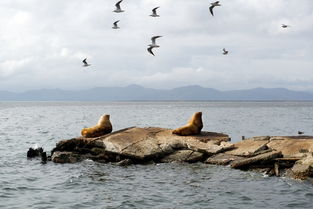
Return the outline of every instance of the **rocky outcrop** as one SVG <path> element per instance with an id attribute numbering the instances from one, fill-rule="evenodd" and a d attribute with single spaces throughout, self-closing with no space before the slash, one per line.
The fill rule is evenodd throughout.
<path id="1" fill-rule="evenodd" d="M 57 144 L 56 148 L 52 150 L 52 160 L 55 162 L 62 162 L 59 156 L 61 152 L 65 163 L 69 161 L 63 156 L 71 152 L 79 155 L 78 161 L 88 157 L 94 160 L 98 160 L 110 162 L 115 162 L 126 159 L 132 159 L 133 161 L 138 163 L 152 160 L 155 161 L 170 161 L 170 159 L 177 160 L 177 153 L 176 154 L 176 158 L 168 156 L 180 150 L 192 151 L 193 154 L 187 154 L 188 158 L 180 157 L 179 161 L 195 161 L 192 155 L 196 155 L 196 159 L 200 160 L 205 156 L 209 156 L 233 148 L 232 143 L 227 143 L 230 139 L 228 135 L 208 132 L 203 132 L 199 135 L 191 136 L 183 136 L 173 135 L 170 129 L 159 128 L 153 127 L 145 128 L 131 127 L 96 138 L 85 138 L 81 137 L 62 141 Z M 72 156 L 68 157 L 70 162 L 74 161 Z M 202 157 L 199 157 L 196 153 L 200 153 Z"/>
<path id="2" fill-rule="evenodd" d="M 288 176 L 299 179 L 305 179 L 313 177 L 313 137 L 305 136 L 291 137 L 293 136 L 279 137 L 272 137 L 268 136 L 260 137 L 255 137 L 232 144 L 228 135 L 210 132 L 201 132 L 201 134 L 192 136 L 181 136 L 172 134 L 172 130 L 163 128 L 153 127 L 143 128 L 132 127 L 118 131 L 96 138 L 87 138 L 81 137 L 60 141 L 52 151 L 52 161 L 58 163 L 74 163 L 86 159 L 91 159 L 100 162 L 113 162 L 117 165 L 124 166 L 141 163 L 141 164 L 154 162 L 158 163 L 179 162 L 185 162 L 189 163 L 202 162 L 210 164 L 229 165 L 233 168 L 245 170 L 254 170 L 264 172 L 270 175 L 283 176 Z"/>

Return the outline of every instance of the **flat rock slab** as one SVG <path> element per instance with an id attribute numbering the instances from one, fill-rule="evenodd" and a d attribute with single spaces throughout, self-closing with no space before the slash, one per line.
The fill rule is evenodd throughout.
<path id="1" fill-rule="evenodd" d="M 179 150 L 163 158 L 162 158 L 160 162 L 164 163 L 175 162 L 188 162 L 190 163 L 197 162 L 203 159 L 204 154 L 199 152 L 197 152 L 190 150 Z"/>
<path id="2" fill-rule="evenodd" d="M 284 157 L 303 157 L 305 153 L 312 152 L 313 152 L 313 138 L 311 137 L 305 137 L 298 136 L 300 137 L 271 137 L 271 138 L 270 142 L 266 145 L 271 149 L 281 151 Z"/>
<path id="3" fill-rule="evenodd" d="M 252 157 L 244 159 L 236 160 L 231 163 L 231 167 L 234 168 L 243 168 L 248 167 L 251 165 L 256 164 L 261 162 L 262 164 L 266 163 L 270 161 L 272 161 L 276 158 L 278 158 L 282 157 L 282 153 L 279 151 L 273 151 L 271 152 L 270 152 L 262 154 Z"/>
<path id="4" fill-rule="evenodd" d="M 219 154 L 218 154 L 208 158 L 205 162 L 206 163 L 210 164 L 223 165 L 227 165 L 233 161 L 236 160 L 240 160 L 245 158 L 243 157 L 232 155 L 221 153 Z"/>
<path id="5" fill-rule="evenodd" d="M 267 145 L 269 142 L 269 140 L 264 140 L 266 139 L 261 140 L 247 139 L 234 144 L 234 149 L 230 151 L 227 151 L 226 154 L 240 156 L 246 156 L 244 157 L 252 156 L 261 151 L 268 149 Z"/>

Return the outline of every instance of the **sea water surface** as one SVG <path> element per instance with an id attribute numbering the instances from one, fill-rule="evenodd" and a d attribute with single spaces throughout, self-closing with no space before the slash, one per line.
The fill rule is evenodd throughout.
<path id="1" fill-rule="evenodd" d="M 203 111 L 204 130 L 227 133 L 231 136 L 233 142 L 239 141 L 243 135 L 247 137 L 262 135 L 297 135 L 298 130 L 304 131 L 308 135 L 313 135 L 313 102 L 154 102 L 89 103 L 79 102 L 1 102 L 0 110 L 0 208 L 145 208 L 279 208 L 313 208 L 313 184 L 284 178 L 268 177 L 258 173 L 240 171 L 221 166 L 216 166 L 199 163 L 195 164 L 179 163 L 144 165 L 134 165 L 127 167 L 119 167 L 112 164 L 102 164 L 93 162 L 89 160 L 74 164 L 55 164 L 51 162 L 42 165 L 38 159 L 30 160 L 26 158 L 27 149 L 35 145 L 43 146 L 45 150 L 50 151 L 58 141 L 78 136 L 83 127 L 95 125 L 99 117 L 105 113 L 110 114 L 114 130 L 135 126 L 143 127 L 152 126 L 175 128 L 185 124 L 192 114 L 197 111 Z"/>

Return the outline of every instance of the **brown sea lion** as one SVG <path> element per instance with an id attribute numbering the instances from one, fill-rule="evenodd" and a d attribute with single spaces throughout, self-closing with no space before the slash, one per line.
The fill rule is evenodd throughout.
<path id="1" fill-rule="evenodd" d="M 97 125 L 93 127 L 87 128 L 82 129 L 81 134 L 83 136 L 89 138 L 98 137 L 112 132 L 112 125 L 110 121 L 110 115 L 103 114 L 100 118 Z"/>
<path id="2" fill-rule="evenodd" d="M 201 133 L 201 129 L 203 128 L 202 117 L 202 112 L 197 112 L 193 114 L 193 115 L 186 125 L 182 127 L 176 129 L 171 132 L 174 134 L 175 134 L 183 136 L 196 135 Z"/>

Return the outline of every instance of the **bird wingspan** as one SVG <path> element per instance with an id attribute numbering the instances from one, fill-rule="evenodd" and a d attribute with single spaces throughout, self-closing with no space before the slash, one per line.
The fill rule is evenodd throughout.
<path id="1" fill-rule="evenodd" d="M 213 12 L 213 8 L 216 6 L 210 6 L 209 8 L 210 12 L 212 15 L 213 16 L 214 16 Z"/>
<path id="2" fill-rule="evenodd" d="M 160 7 L 157 7 L 151 10 L 155 13 L 156 13 L 156 10 Z"/>
<path id="3" fill-rule="evenodd" d="M 153 44 L 155 44 L 157 38 L 163 37 L 161 36 L 153 36 L 151 39 Z"/>
<path id="4" fill-rule="evenodd" d="M 152 50 L 153 48 L 154 47 L 151 47 L 147 48 L 148 52 L 154 56 L 155 56 Z"/>
<path id="5" fill-rule="evenodd" d="M 123 0 L 119 0 L 121 1 L 118 1 L 115 5 L 117 9 L 121 9 L 120 4 Z"/>

